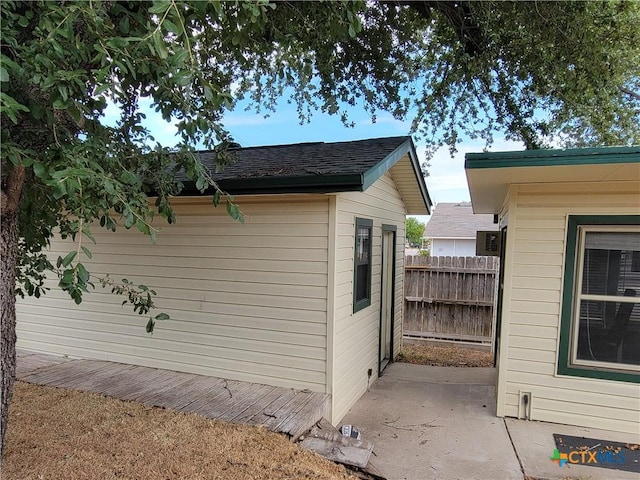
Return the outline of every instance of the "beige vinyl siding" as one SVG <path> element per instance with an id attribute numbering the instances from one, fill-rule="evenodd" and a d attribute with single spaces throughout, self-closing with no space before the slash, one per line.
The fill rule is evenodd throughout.
<path id="1" fill-rule="evenodd" d="M 208 199 L 176 199 L 177 223 L 173 225 L 162 224 L 156 246 L 137 232 L 119 229 L 115 234 L 94 228 L 97 245 L 91 247 L 93 260 L 82 260 L 93 274 L 110 274 L 116 281 L 124 277 L 158 290 L 157 307 L 171 316 L 171 320 L 158 323 L 152 336 L 145 334 L 144 327 L 147 318 L 133 314 L 130 308 L 121 306 L 121 299 L 99 288 L 87 295 L 78 307 L 51 282 L 52 291 L 43 298 L 20 301 L 18 307 L 18 348 L 77 357 L 94 358 L 210 375 L 280 386 L 326 391 L 327 290 L 329 197 L 318 195 L 281 196 L 275 197 L 238 197 L 237 201 L 247 220 L 240 225 L 227 216 L 224 208 L 214 208 Z M 52 258 L 66 253 L 74 246 L 56 239 L 51 248 Z"/>
<path id="2" fill-rule="evenodd" d="M 402 329 L 405 208 L 392 176 L 388 172 L 363 193 L 345 193 L 337 195 L 337 233 L 335 262 L 335 320 L 333 348 L 333 362 L 334 368 L 332 422 L 337 423 L 367 388 L 367 370 L 372 369 L 371 383 L 377 378 L 378 366 L 380 309 L 382 224 L 396 225 L 396 252 L 393 351 L 396 356 L 402 345 Z M 353 281 L 355 217 L 371 219 L 373 223 L 371 305 L 353 314 Z"/>
<path id="3" fill-rule="evenodd" d="M 521 185 L 511 189 L 512 205 L 509 211 L 509 230 L 513 251 L 507 287 L 509 302 L 503 305 L 503 345 L 505 358 L 501 357 L 498 397 L 498 414 L 517 417 L 519 413 L 519 392 L 530 392 L 532 396 L 531 407 L 531 419 L 636 433 L 640 428 L 640 386 L 636 384 L 556 375 L 567 219 L 567 215 L 612 215 L 637 214 L 640 206 L 640 192 L 637 182 L 612 182 L 606 183 L 539 185 Z"/>

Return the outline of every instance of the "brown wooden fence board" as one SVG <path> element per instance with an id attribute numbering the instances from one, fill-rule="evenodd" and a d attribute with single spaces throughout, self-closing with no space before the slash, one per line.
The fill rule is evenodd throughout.
<path id="1" fill-rule="evenodd" d="M 491 339 L 493 335 L 492 329 L 495 306 L 496 285 L 499 266 L 498 257 L 432 257 L 410 256 L 405 258 L 405 312 L 403 329 L 406 335 L 458 339 L 462 338 L 469 339 L 474 338 L 485 341 Z"/>

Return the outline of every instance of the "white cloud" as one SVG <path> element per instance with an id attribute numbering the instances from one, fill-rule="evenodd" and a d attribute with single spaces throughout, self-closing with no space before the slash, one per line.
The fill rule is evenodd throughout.
<path id="1" fill-rule="evenodd" d="M 379 125 L 383 125 L 392 127 L 396 130 L 405 134 L 410 131 L 411 126 L 411 122 L 399 120 L 395 118 L 389 113 L 384 112 L 376 115 L 376 120 L 374 123 L 370 117 L 360 121 L 355 122 L 358 127 L 374 126 Z"/>
<path id="2" fill-rule="evenodd" d="M 426 184 L 432 199 L 435 203 L 446 202 L 469 201 L 470 199 L 464 165 L 466 153 L 482 152 L 484 148 L 484 142 L 470 140 L 459 145 L 456 152 L 452 158 L 447 146 L 438 149 L 430 161 L 429 175 L 426 179 Z M 524 148 L 521 143 L 500 139 L 494 142 L 489 151 L 501 151 L 520 150 Z M 426 160 L 426 147 L 416 147 L 420 161 Z"/>

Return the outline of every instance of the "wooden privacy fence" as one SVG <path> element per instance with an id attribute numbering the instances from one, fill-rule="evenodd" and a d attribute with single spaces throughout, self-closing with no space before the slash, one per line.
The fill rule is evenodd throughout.
<path id="1" fill-rule="evenodd" d="M 456 340 L 491 341 L 497 292 L 497 281 L 499 265 L 499 257 L 436 257 L 408 256 L 405 260 L 405 303 L 403 327 L 405 336 L 433 338 Z"/>

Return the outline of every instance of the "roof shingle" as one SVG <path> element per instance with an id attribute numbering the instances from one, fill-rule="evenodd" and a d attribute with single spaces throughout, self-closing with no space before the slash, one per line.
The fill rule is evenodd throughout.
<path id="1" fill-rule="evenodd" d="M 385 158 L 411 137 L 401 136 L 343 142 L 327 143 L 322 142 L 269 146 L 234 148 L 228 150 L 236 160 L 227 166 L 220 172 L 214 174 L 214 180 L 249 178 L 282 177 L 300 177 L 312 175 L 330 175 L 363 174 Z M 212 151 L 200 151 L 199 155 L 201 160 L 211 171 L 215 173 L 216 154 Z"/>
<path id="2" fill-rule="evenodd" d="M 493 215 L 489 214 L 474 214 L 470 202 L 461 202 L 459 203 L 439 203 L 435 206 L 434 211 L 430 219 L 426 225 L 424 235 L 425 238 L 475 238 L 478 231 L 496 230 L 496 226 L 493 222 Z"/>
<path id="3" fill-rule="evenodd" d="M 203 165 L 207 167 L 213 179 L 223 191 L 233 195 L 285 194 L 357 192 L 364 192 L 383 175 L 392 170 L 401 177 L 396 185 L 405 203 L 407 212 L 411 214 L 430 214 L 432 203 L 427 190 L 412 140 L 410 136 L 399 136 L 351 141 L 327 143 L 321 142 L 270 146 L 229 148 L 228 152 L 232 161 L 216 172 L 216 151 L 196 152 Z M 214 191 L 212 187 L 201 193 L 194 183 L 183 175 L 178 177 L 185 185 L 180 195 L 211 195 Z"/>

